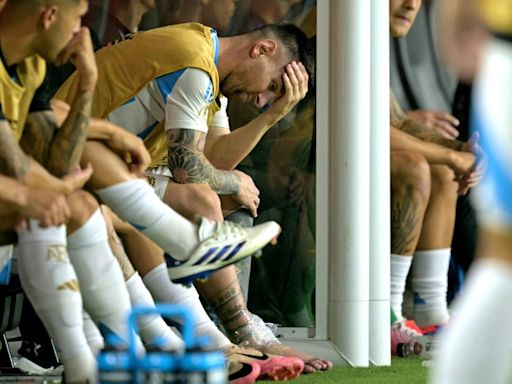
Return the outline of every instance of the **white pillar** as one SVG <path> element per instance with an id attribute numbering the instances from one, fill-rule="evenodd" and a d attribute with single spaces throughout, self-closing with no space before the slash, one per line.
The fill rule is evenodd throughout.
<path id="1" fill-rule="evenodd" d="M 375 365 L 391 365 L 390 344 L 390 212 L 390 138 L 389 133 L 390 125 L 389 92 L 390 88 L 389 71 L 389 2 L 381 0 L 371 0 L 371 68 L 371 132 L 370 213 L 370 353 L 370 362 Z"/>
<path id="2" fill-rule="evenodd" d="M 331 156 L 331 201 L 332 205 L 331 252 L 331 270 L 330 325 L 332 341 L 346 357 L 350 364 L 357 366 L 369 366 L 369 241 L 370 123 L 370 0 L 332 0 L 332 87 Z"/>

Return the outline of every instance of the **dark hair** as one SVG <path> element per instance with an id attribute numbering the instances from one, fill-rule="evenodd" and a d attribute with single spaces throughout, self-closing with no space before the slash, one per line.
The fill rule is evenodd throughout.
<path id="1" fill-rule="evenodd" d="M 289 52 L 292 60 L 300 61 L 304 65 L 309 76 L 309 82 L 308 86 L 310 91 L 314 88 L 315 84 L 316 70 L 316 48 L 315 39 L 309 39 L 303 31 L 295 25 L 287 23 L 282 23 L 280 24 L 273 24 L 265 25 L 254 30 L 249 34 L 256 34 L 264 36 L 272 36 L 282 43 L 285 50 Z"/>

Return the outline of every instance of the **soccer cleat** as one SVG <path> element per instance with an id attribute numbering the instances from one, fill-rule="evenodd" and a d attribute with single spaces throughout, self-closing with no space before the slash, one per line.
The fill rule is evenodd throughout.
<path id="1" fill-rule="evenodd" d="M 258 365 L 260 369 L 260 373 L 257 379 L 260 380 L 287 381 L 299 377 L 304 367 L 304 362 L 298 358 L 292 357 L 287 357 L 268 355 L 255 349 L 249 348 L 245 348 L 234 345 L 232 345 L 224 350 L 224 352 L 229 362 L 243 363 L 247 364 Z"/>
<path id="2" fill-rule="evenodd" d="M 254 363 L 246 363 L 235 361 L 234 359 L 228 361 L 228 384 L 253 384 L 260 375 L 260 368 L 258 364 Z"/>
<path id="3" fill-rule="evenodd" d="M 397 322 L 391 326 L 391 352 L 393 355 L 397 355 L 397 348 L 399 344 L 408 344 L 414 340 L 416 340 L 423 335 L 421 329 L 416 325 L 414 321 L 410 320 L 397 321 Z"/>
<path id="4" fill-rule="evenodd" d="M 262 248 L 279 235 L 281 228 L 276 222 L 271 221 L 249 228 L 243 228 L 236 224 L 228 221 L 222 222 L 217 222 L 202 218 L 199 228 L 199 238 L 201 243 L 187 260 L 179 261 L 166 254 L 165 257 L 170 278 L 174 283 L 190 284 L 196 279 L 206 279 L 212 272 L 237 262 L 246 257 L 250 256 Z"/>

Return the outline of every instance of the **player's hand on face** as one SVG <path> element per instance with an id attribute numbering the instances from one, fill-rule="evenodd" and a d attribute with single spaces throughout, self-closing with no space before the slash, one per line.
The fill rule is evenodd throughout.
<path id="1" fill-rule="evenodd" d="M 457 128 L 460 124 L 459 120 L 452 115 L 447 113 L 425 110 L 415 110 L 406 112 L 407 117 L 418 122 L 435 131 L 442 136 L 449 139 L 455 139 L 460 135 Z"/>
<path id="2" fill-rule="evenodd" d="M 304 98 L 307 93 L 309 76 L 303 64 L 299 62 L 294 61 L 285 66 L 285 72 L 282 77 L 284 88 L 284 94 L 273 103 L 269 109 L 272 113 L 276 113 L 281 118 L 288 114 L 297 103 Z"/>
<path id="3" fill-rule="evenodd" d="M 239 177 L 240 181 L 240 191 L 237 195 L 233 195 L 233 198 L 239 203 L 250 211 L 253 217 L 257 217 L 257 209 L 259 205 L 260 201 L 259 196 L 260 192 L 254 183 L 253 179 L 248 175 L 238 170 L 234 170 L 233 173 Z"/>
<path id="4" fill-rule="evenodd" d="M 57 66 L 70 62 L 77 68 L 80 79 L 80 90 L 84 92 L 93 92 L 97 81 L 98 75 L 92 42 L 89 29 L 86 27 L 81 27 L 79 31 L 75 34 L 59 55 L 56 61 Z"/>

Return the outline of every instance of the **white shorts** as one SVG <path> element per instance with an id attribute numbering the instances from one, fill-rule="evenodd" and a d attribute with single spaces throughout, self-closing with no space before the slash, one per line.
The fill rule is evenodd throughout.
<path id="1" fill-rule="evenodd" d="M 163 200 L 166 190 L 167 186 L 172 178 L 172 174 L 167 165 L 147 169 L 144 174 L 148 182 L 160 199 Z"/>
<path id="2" fill-rule="evenodd" d="M 511 94 L 512 86 L 512 43 L 496 38 L 489 46 L 485 54 L 480 74 L 474 90 L 472 114 L 472 128 L 480 133 L 480 144 L 487 157 L 488 166 L 483 180 L 475 190 L 473 196 L 478 215 L 479 224 L 489 227 L 499 227 L 512 228 L 512 98 Z"/>

